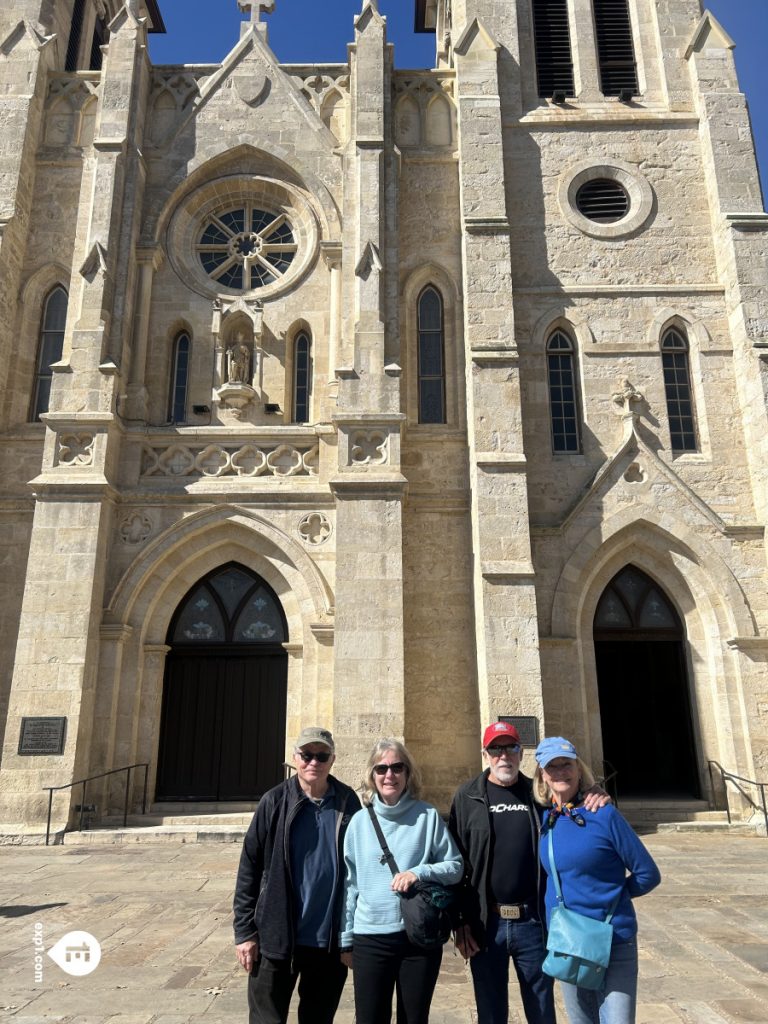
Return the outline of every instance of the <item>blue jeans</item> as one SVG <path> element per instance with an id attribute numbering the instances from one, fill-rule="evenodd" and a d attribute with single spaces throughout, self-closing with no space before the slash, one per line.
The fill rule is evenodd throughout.
<path id="1" fill-rule="evenodd" d="M 508 1024 L 508 991 L 509 959 L 513 961 L 519 983 L 527 1024 L 556 1024 L 552 979 L 543 973 L 541 968 L 546 955 L 542 924 L 537 920 L 506 920 L 491 912 L 489 916 L 486 936 L 487 948 L 470 959 L 479 1024 Z"/>
<path id="2" fill-rule="evenodd" d="M 606 974 L 605 990 L 599 992 L 579 988 L 571 984 L 561 983 L 561 989 L 570 1024 L 635 1024 L 638 966 L 637 940 L 633 939 L 627 942 L 615 942 L 612 948 L 611 957 Z"/>

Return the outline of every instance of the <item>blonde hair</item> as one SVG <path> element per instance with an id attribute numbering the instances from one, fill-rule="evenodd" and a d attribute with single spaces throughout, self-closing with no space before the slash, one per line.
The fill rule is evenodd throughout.
<path id="1" fill-rule="evenodd" d="M 386 752 L 391 751 L 395 753 L 396 757 L 406 765 L 406 790 L 414 799 L 418 799 L 421 793 L 422 783 L 421 773 L 404 744 L 397 740 L 388 738 L 381 738 L 374 746 L 369 757 L 362 786 L 362 802 L 367 806 L 371 804 L 374 796 L 377 792 L 374 779 L 374 765 L 380 763 L 380 759 Z"/>
<path id="2" fill-rule="evenodd" d="M 533 781 L 533 794 L 537 803 L 546 806 L 550 804 L 552 799 L 552 793 L 544 779 L 541 766 L 537 764 L 534 774 Z M 581 758 L 577 757 L 575 761 L 578 768 L 580 777 L 579 784 L 579 790 L 582 791 L 591 787 L 595 784 L 595 779 L 591 770 Z"/>

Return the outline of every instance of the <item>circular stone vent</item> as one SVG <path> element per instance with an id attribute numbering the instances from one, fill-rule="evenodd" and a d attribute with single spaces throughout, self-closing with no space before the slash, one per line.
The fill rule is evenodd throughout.
<path id="1" fill-rule="evenodd" d="M 575 199 L 575 204 L 579 212 L 590 221 L 603 224 L 612 224 L 621 220 L 628 214 L 630 203 L 628 193 L 618 181 L 605 178 L 589 180 L 578 189 Z"/>

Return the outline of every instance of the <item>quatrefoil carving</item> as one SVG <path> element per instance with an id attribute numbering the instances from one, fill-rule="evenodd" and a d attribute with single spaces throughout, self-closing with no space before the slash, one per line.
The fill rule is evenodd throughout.
<path id="1" fill-rule="evenodd" d="M 351 462 L 356 465 L 370 465 L 385 464 L 388 460 L 388 434 L 377 429 L 371 431 L 358 431 L 351 437 Z"/>

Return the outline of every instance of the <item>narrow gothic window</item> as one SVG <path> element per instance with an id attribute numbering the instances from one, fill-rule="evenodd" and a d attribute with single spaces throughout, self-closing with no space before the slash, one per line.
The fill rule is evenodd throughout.
<path id="1" fill-rule="evenodd" d="M 418 402 L 420 423 L 445 423 L 445 380 L 444 355 L 443 302 L 439 292 L 432 286 L 427 286 L 421 293 L 418 300 Z"/>
<path id="2" fill-rule="evenodd" d="M 65 59 L 65 71 L 72 72 L 77 70 L 78 59 L 85 11 L 85 0 L 74 0 L 70 31 Z"/>
<path id="3" fill-rule="evenodd" d="M 309 421 L 309 405 L 311 386 L 311 346 L 310 339 L 307 333 L 301 332 L 295 340 L 294 351 L 293 409 L 294 410 L 293 421 L 299 423 L 305 423 Z"/>
<path id="4" fill-rule="evenodd" d="M 98 18 L 95 25 L 91 48 L 89 68 L 92 70 L 101 70 L 102 66 L 103 55 L 101 51 L 101 47 L 107 40 L 107 29 L 105 20 L 102 18 Z"/>
<path id="5" fill-rule="evenodd" d="M 557 90 L 571 96 L 575 93 L 568 13 L 568 0 L 533 0 L 533 15 L 538 91 L 539 97 L 552 97 Z"/>
<path id="6" fill-rule="evenodd" d="M 662 360 L 666 398 L 672 450 L 678 452 L 694 451 L 698 450 L 691 383 L 688 342 L 682 332 L 675 328 L 670 328 L 664 335 L 662 342 Z"/>
<path id="7" fill-rule="evenodd" d="M 41 322 L 34 392 L 30 420 L 35 421 L 49 409 L 50 394 L 52 379 L 51 365 L 61 359 L 67 314 L 68 296 L 64 288 L 58 285 L 49 294 L 45 302 Z"/>
<path id="8" fill-rule="evenodd" d="M 599 66 L 602 92 L 607 96 L 618 96 L 620 92 L 627 91 L 633 96 L 639 92 L 628 0 L 594 0 L 594 13 Z"/>
<path id="9" fill-rule="evenodd" d="M 579 452 L 581 447 L 578 415 L 577 384 L 574 360 L 574 346 L 569 336 L 560 330 L 556 330 L 550 337 L 547 344 L 548 379 L 553 452 L 558 453 Z"/>
<path id="10" fill-rule="evenodd" d="M 189 365 L 191 344 L 188 332 L 181 332 L 175 339 L 173 355 L 169 419 L 174 423 L 185 423 L 187 416 L 187 401 L 189 377 Z"/>

